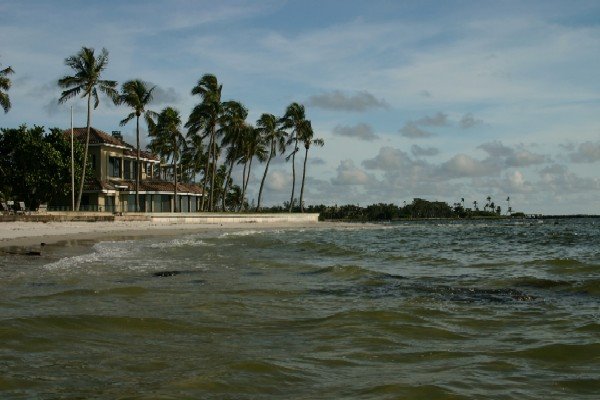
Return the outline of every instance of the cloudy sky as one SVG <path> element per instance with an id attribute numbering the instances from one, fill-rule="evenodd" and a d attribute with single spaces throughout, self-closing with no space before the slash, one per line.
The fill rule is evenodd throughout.
<path id="1" fill-rule="evenodd" d="M 121 82 L 138 77 L 156 85 L 155 111 L 172 104 L 186 117 L 197 100 L 189 92 L 203 74 L 214 73 L 223 85 L 223 98 L 242 101 L 250 110 L 249 121 L 254 121 L 264 112 L 281 115 L 290 102 L 304 103 L 317 137 L 325 139 L 326 147 L 311 149 L 305 198 L 308 204 L 370 204 L 376 202 L 409 202 L 415 197 L 450 202 L 483 203 L 489 194 L 504 210 L 509 195 L 513 209 L 527 212 L 600 214 L 600 3 L 596 1 L 432 1 L 354 0 L 176 1 L 0 1 L 0 64 L 14 68 L 11 112 L 0 115 L 0 127 L 14 127 L 20 124 L 67 127 L 70 123 L 69 105 L 75 105 L 75 125 L 85 126 L 85 102 L 80 99 L 59 107 L 57 79 L 70 73 L 63 60 L 84 46 L 109 49 L 110 61 L 103 77 Z M 281 158 L 272 167 L 265 200 L 268 205 L 289 199 L 292 166 Z M 134 123 L 121 129 L 117 123 L 130 111 L 101 102 L 93 117 L 93 126 L 109 132 L 118 129 L 133 139 Z M 254 186 L 263 170 L 262 166 L 255 168 Z"/>

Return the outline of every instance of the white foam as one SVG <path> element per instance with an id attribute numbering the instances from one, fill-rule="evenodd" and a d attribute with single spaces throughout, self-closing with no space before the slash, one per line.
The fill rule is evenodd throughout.
<path id="1" fill-rule="evenodd" d="M 77 269 L 89 264 L 108 261 L 112 259 L 119 259 L 126 256 L 130 256 L 137 252 L 137 247 L 133 245 L 135 241 L 111 241 L 109 242 L 101 242 L 97 243 L 92 246 L 93 252 L 91 253 L 67 257 L 62 258 L 55 262 L 44 265 L 44 268 L 48 270 Z"/>
<path id="2" fill-rule="evenodd" d="M 161 249 L 175 248 L 180 247 L 189 246 L 193 247 L 202 246 L 209 246 L 212 244 L 207 243 L 200 239 L 196 237 L 187 237 L 183 238 L 179 238 L 168 241 L 167 242 L 153 243 L 149 246 L 150 248 Z"/>

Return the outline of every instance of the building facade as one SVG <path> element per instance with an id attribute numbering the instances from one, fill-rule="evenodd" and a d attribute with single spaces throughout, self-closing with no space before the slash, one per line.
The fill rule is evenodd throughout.
<path id="1" fill-rule="evenodd" d="M 165 172 L 170 166 L 162 165 L 159 158 L 155 155 L 144 151 L 140 151 L 140 160 L 141 176 L 139 188 L 140 210 L 136 210 L 135 203 L 135 185 L 137 169 L 137 151 L 135 147 L 125 142 L 119 130 L 110 134 L 95 128 L 90 128 L 88 158 L 94 177 L 85 182 L 81 203 L 80 210 L 115 212 L 174 212 L 176 200 L 179 212 L 195 212 L 199 211 L 202 189 L 196 184 L 177 182 L 177 199 L 174 198 L 174 184 L 172 180 L 165 179 Z M 74 139 L 85 144 L 87 128 L 73 128 Z M 64 133 L 71 135 L 70 129 Z"/>

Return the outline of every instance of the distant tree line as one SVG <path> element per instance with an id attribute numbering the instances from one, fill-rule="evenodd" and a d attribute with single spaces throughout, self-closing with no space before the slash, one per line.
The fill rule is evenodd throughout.
<path id="1" fill-rule="evenodd" d="M 388 221 L 404 219 L 455 218 L 501 218 L 501 209 L 499 206 L 495 207 L 490 207 L 491 199 L 488 201 L 488 205 L 485 210 L 465 208 L 462 204 L 464 202 L 458 202 L 451 206 L 445 202 L 437 201 L 429 201 L 419 198 L 415 198 L 412 203 L 401 206 L 394 204 L 379 203 L 366 206 L 353 205 L 351 204 L 339 206 L 313 205 L 303 207 L 307 212 L 320 213 L 320 220 L 349 221 Z M 263 210 L 269 212 L 281 212 L 286 209 L 287 203 L 283 205 L 271 207 Z M 513 213 L 512 216 L 524 216 L 524 213 Z"/>

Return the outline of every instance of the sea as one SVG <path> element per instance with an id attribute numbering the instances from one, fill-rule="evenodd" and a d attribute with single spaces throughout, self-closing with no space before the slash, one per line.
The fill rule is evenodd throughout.
<path id="1" fill-rule="evenodd" d="M 157 237 L 121 238 L 92 242 L 73 240 L 45 247 L 41 256 L 27 256 L 12 248 L 0 253 L 0 399 L 520 399 L 600 399 L 600 219 L 551 220 L 449 221 L 412 221 L 377 224 L 329 225 L 306 229 L 268 229 L 216 230 Z"/>

